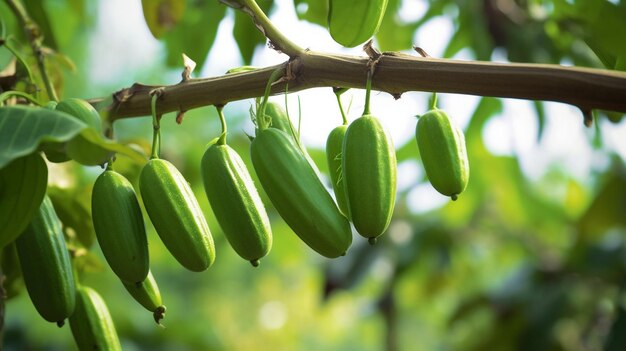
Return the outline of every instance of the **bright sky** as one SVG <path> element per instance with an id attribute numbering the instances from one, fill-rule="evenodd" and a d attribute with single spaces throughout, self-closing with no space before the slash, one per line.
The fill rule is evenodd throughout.
<path id="1" fill-rule="evenodd" d="M 498 155 L 518 154 L 524 171 L 533 179 L 540 179 L 551 166 L 557 165 L 578 180 L 588 184 L 588 176 L 593 169 L 604 167 L 608 161 L 605 151 L 594 151 L 591 146 L 594 131 L 583 126 L 581 113 L 574 107 L 556 103 L 546 103 L 548 117 L 543 141 L 536 143 L 537 127 L 535 114 L 531 102 L 520 100 L 505 100 L 504 112 L 490 120 L 482 135 L 489 150 Z M 163 56 L 163 46 L 151 36 L 145 25 L 139 1 L 109 0 L 100 2 L 98 13 L 99 19 L 92 48 L 92 67 L 104 67 L 93 71 L 95 81 L 105 82 L 144 67 L 147 61 Z M 396 145 L 401 145 L 414 138 L 415 116 L 426 111 L 426 93 L 406 93 L 398 102 L 384 93 L 373 93 L 371 110 L 389 131 Z M 312 89 L 298 94 L 302 107 L 302 138 L 307 146 L 321 148 L 330 130 L 341 122 L 335 98 L 330 89 Z M 318 51 L 363 55 L 360 48 L 346 49 L 335 43 L 325 28 L 298 20 L 291 0 L 276 0 L 277 7 L 269 18 L 297 44 Z M 196 75 L 203 77 L 221 75 L 228 69 L 242 65 L 238 50 L 232 35 L 233 21 L 232 10 L 222 22 L 213 48 L 219 47 L 219 52 L 212 50 L 204 67 L 197 69 Z M 428 22 L 416 33 L 414 40 L 432 56 L 439 57 L 453 31 L 453 25 L 447 18 L 437 18 Z M 480 98 L 472 96 L 440 94 L 438 104 L 464 128 L 467 124 Z M 410 197 L 413 211 L 422 212 L 442 205 L 448 200 L 434 191 L 429 184 L 415 187 Z M 626 159 L 626 122 L 615 125 L 603 121 L 601 127 L 606 148 L 617 152 Z M 398 188 L 414 187 L 422 171 L 420 164 L 415 162 L 399 166 Z M 252 65 L 266 66 L 284 62 L 287 57 L 265 47 L 258 47 Z M 344 107 L 352 101 L 348 119 L 353 120 L 362 114 L 364 91 L 352 90 L 343 95 Z M 418 19 L 426 9 L 426 0 L 402 0 L 402 14 L 404 19 Z M 297 96 L 289 95 L 289 111 L 298 111 Z M 247 111 L 250 105 L 249 100 L 235 104 L 229 104 L 229 108 L 238 108 Z M 461 52 L 455 59 L 470 59 L 466 52 Z M 502 55 L 495 54 L 493 60 L 504 61 Z"/>

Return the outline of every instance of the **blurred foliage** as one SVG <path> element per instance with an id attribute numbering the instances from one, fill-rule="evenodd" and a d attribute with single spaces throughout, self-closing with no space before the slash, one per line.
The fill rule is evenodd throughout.
<path id="1" fill-rule="evenodd" d="M 458 200 L 426 212 L 411 212 L 409 196 L 418 187 L 430 187 L 422 172 L 417 182 L 399 192 L 395 215 L 389 230 L 373 248 L 357 235 L 347 255 L 331 261 L 319 257 L 296 238 L 259 188 L 272 220 L 274 247 L 258 269 L 236 256 L 219 229 L 201 186 L 199 164 L 207 142 L 219 134 L 219 124 L 213 107 L 188 111 L 182 126 L 175 125 L 173 115 L 163 118 L 163 157 L 175 164 L 190 182 L 207 217 L 216 242 L 217 259 L 214 266 L 201 275 L 184 271 L 166 251 L 148 220 L 152 270 L 168 308 L 162 329 L 153 323 L 151 314 L 133 301 L 106 264 L 94 238 L 90 217 L 90 188 L 100 169 L 69 162 L 50 165 L 49 191 L 72 249 L 81 282 L 98 290 L 108 303 L 125 350 L 522 350 L 626 350 L 626 167 L 623 159 L 605 149 L 599 150 L 611 159 L 609 165 L 592 173 L 584 184 L 564 172 L 548 172 L 544 178 L 531 180 L 522 170 L 517 155 L 495 156 L 485 146 L 482 131 L 491 118 L 503 111 L 501 100 L 482 98 L 465 130 L 471 169 L 470 185 Z M 464 54 L 479 60 L 491 60 L 498 51 L 509 61 L 564 64 L 626 70 L 626 1 L 596 0 L 391 0 L 376 41 L 381 50 L 410 50 L 417 30 L 435 18 L 445 18 L 454 25 L 453 35 L 445 47 L 445 58 Z M 127 77 L 118 77 L 120 87 L 90 81 L 89 45 L 95 30 L 100 2 L 83 0 L 27 1 L 27 9 L 40 26 L 56 88 L 66 96 L 91 97 L 108 94 L 126 84 Z M 160 38 L 163 54 L 158 63 L 148 63 L 134 76 L 168 83 L 172 67 L 180 68 L 183 51 L 201 67 L 212 49 L 222 18 L 234 18 L 233 34 L 243 61 L 248 64 L 265 41 L 246 16 L 213 1 L 183 0 L 184 8 L 181 17 L 165 19 L 146 15 L 148 27 Z M 74 350 L 70 330 L 43 321 L 35 312 L 19 279 L 12 276 L 4 330 L 4 350 Z M 116 122 L 116 138 L 148 154 L 152 122 L 147 117 Z M 229 142 L 241 155 L 250 171 L 249 140 L 241 130 L 249 130 L 249 116 L 226 106 L 230 133 Z M 4 2 L 0 2 L 0 17 L 10 41 L 34 68 L 34 63 L 22 31 Z M 24 68 L 0 47 L 0 80 L 24 89 L 27 85 Z M 318 0 L 293 0 L 298 18 L 326 27 L 326 4 Z M 119 155 L 114 167 L 136 186 L 141 164 Z M 399 165 L 420 159 L 413 140 L 396 147 Z M 418 18 L 406 20 L 400 12 L 421 3 L 426 11 Z M 541 137 L 546 116 L 542 102 L 534 103 Z M 327 171 L 322 150 L 310 150 L 322 173 Z M 268 13 L 280 5 L 269 0 L 259 2 Z M 608 113 L 601 115 L 619 124 L 622 114 Z"/>

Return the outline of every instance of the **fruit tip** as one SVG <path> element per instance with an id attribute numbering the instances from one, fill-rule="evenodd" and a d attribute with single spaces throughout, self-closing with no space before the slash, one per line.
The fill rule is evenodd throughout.
<path id="1" fill-rule="evenodd" d="M 375 245 L 377 242 L 377 238 L 375 237 L 372 237 L 368 238 L 368 243 L 371 245 Z"/>
<path id="2" fill-rule="evenodd" d="M 59 320 L 61 321 L 57 321 L 56 324 L 59 328 L 63 327 L 65 323 L 65 320 Z"/>
<path id="3" fill-rule="evenodd" d="M 452 194 L 451 197 L 452 200 L 455 201 L 458 199 L 458 194 Z"/>
<path id="4" fill-rule="evenodd" d="M 156 323 L 164 328 L 166 327 L 161 324 L 161 320 L 165 319 L 164 318 L 164 315 L 166 311 L 166 306 L 164 305 L 160 305 L 162 306 L 157 307 L 153 313 L 153 317 Z"/>
<path id="5" fill-rule="evenodd" d="M 260 263 L 259 259 L 253 259 L 255 260 L 250 260 L 250 264 L 251 263 L 253 267 L 257 267 L 261 264 Z"/>

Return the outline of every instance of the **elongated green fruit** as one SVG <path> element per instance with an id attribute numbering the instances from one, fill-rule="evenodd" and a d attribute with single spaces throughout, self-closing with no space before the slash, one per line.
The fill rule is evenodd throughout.
<path id="1" fill-rule="evenodd" d="M 90 104 L 82 99 L 72 98 L 68 98 L 68 99 L 61 101 L 57 104 L 55 110 L 67 113 L 84 122 L 84 123 L 100 132 L 102 131 L 101 121 L 99 114 L 95 108 Z"/>
<path id="2" fill-rule="evenodd" d="M 36 152 L 14 160 L 10 163 L 0 170 L 0 248 L 4 247 L 14 240 L 25 230 L 32 218 L 38 210 L 45 195 L 47 185 L 48 171 L 45 162 L 40 153 Z"/>
<path id="3" fill-rule="evenodd" d="M 242 159 L 232 148 L 225 144 L 215 144 L 207 149 L 202 159 L 201 168 L 205 191 L 219 224 L 232 247 L 241 257 L 251 262 L 253 266 L 258 266 L 260 258 L 264 257 L 271 249 L 272 237 L 270 222 L 261 199 L 255 187 L 248 171 Z"/>
<path id="4" fill-rule="evenodd" d="M 208 225 L 195 196 L 189 185 L 181 174 L 170 162 L 160 159 L 151 159 L 143 168 L 140 175 L 139 187 L 146 210 L 157 232 L 164 244 L 177 261 L 187 269 L 198 272 L 203 271 L 210 267 L 215 259 L 215 250 L 213 240 Z"/>
<path id="5" fill-rule="evenodd" d="M 147 277 L 149 269 L 149 258 L 148 245 L 143 217 L 133 186 L 124 176 L 112 170 L 108 169 L 97 178 L 92 191 L 92 218 L 97 239 L 108 264 L 116 275 L 123 281 L 129 283 L 140 283 Z"/>
<path id="6" fill-rule="evenodd" d="M 416 129 L 416 137 L 418 147 L 426 174 L 433 187 L 439 192 L 456 200 L 459 194 L 463 192 L 468 184 L 469 174 L 469 165 L 463 132 L 453 123 L 444 111 L 437 109 L 433 109 L 419 117 Z"/>
<path id="7" fill-rule="evenodd" d="M 341 165 L 343 142 L 348 126 L 346 125 L 341 125 L 332 130 L 328 137 L 326 145 L 326 154 L 330 177 L 335 195 L 336 201 L 340 210 L 344 215 L 348 216 L 349 214 L 346 197 L 345 188 L 343 184 L 342 165 Z"/>
<path id="8" fill-rule="evenodd" d="M 353 47 L 366 41 L 377 33 L 384 16 L 388 0 L 360 0 L 356 1 L 350 0 L 329 0 L 328 24 L 330 33 L 333 39 L 338 43 L 347 47 Z"/>
<path id="9" fill-rule="evenodd" d="M 134 299 L 150 312 L 153 312 L 153 316 L 156 323 L 159 324 L 164 317 L 167 308 L 163 305 L 161 295 L 156 281 L 150 271 L 143 282 L 130 284 L 123 282 L 124 286 Z"/>
<path id="10" fill-rule="evenodd" d="M 107 307 L 101 296 L 94 290 L 85 286 L 79 286 L 76 292 L 76 308 L 69 320 L 73 337 L 80 351 L 95 350 L 121 351 L 121 347 L 115 327 Z"/>
<path id="11" fill-rule="evenodd" d="M 273 102 L 268 102 L 265 110 L 265 114 L 271 118 L 271 123 L 270 127 L 275 128 L 281 130 L 287 134 L 291 137 L 294 137 L 290 120 L 285 110 L 281 106 L 280 104 Z"/>
<path id="12" fill-rule="evenodd" d="M 369 115 L 364 115 L 351 123 L 347 130 L 344 138 L 342 164 L 343 178 L 350 217 L 357 231 L 363 236 L 369 239 L 370 244 L 374 244 L 378 236 L 384 233 L 390 223 L 395 203 L 396 185 L 396 159 L 394 147 L 391 139 L 376 117 Z"/>
<path id="13" fill-rule="evenodd" d="M 56 214 L 50 200 L 46 195 L 38 211 L 25 231 L 16 239 L 16 246 L 24 280 L 28 293 L 33 304 L 41 316 L 48 321 L 63 325 L 64 319 L 68 318 L 74 310 L 75 302 L 75 283 L 72 269 L 62 230 L 61 223 Z"/>
<path id="14" fill-rule="evenodd" d="M 295 143 L 286 133 L 274 128 L 268 128 L 258 132 L 251 146 L 251 157 L 256 172 L 265 191 L 281 216 L 296 234 L 309 246 L 314 250 L 324 256 L 332 258 L 345 254 L 352 241 L 352 236 L 348 220 L 343 216 L 306 158 Z"/>
<path id="15" fill-rule="evenodd" d="M 271 118 L 271 123 L 270 128 L 278 129 L 286 133 L 297 144 L 307 160 L 318 176 L 319 178 L 320 174 L 319 169 L 311 157 L 302 143 L 299 139 L 298 132 L 292 124 L 287 113 L 280 104 L 273 102 L 268 102 L 266 106 L 265 114 Z"/>

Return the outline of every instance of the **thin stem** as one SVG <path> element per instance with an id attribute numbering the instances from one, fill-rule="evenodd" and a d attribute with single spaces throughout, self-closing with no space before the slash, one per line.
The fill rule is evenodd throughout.
<path id="1" fill-rule="evenodd" d="M 256 115 L 258 127 L 261 130 L 265 129 L 269 127 L 269 122 L 265 115 L 265 111 L 273 83 L 279 79 L 283 74 L 284 71 L 282 67 L 273 71 L 266 85 L 262 102 L 258 110 Z"/>
<path id="2" fill-rule="evenodd" d="M 216 105 L 217 112 L 220 119 L 222 130 L 222 132 L 217 142 L 218 145 L 225 145 L 226 143 L 227 131 L 227 126 L 225 118 L 223 112 L 223 105 Z"/>
<path id="3" fill-rule="evenodd" d="M 30 43 L 31 48 L 35 57 L 49 98 L 54 101 L 59 101 L 53 85 L 47 73 L 45 66 L 44 56 L 41 43 L 42 39 L 41 32 L 37 24 L 32 20 L 19 0 L 4 0 L 11 9 L 24 28 L 25 33 Z"/>
<path id="4" fill-rule="evenodd" d="M 348 125 L 348 123 L 347 118 L 342 105 L 340 97 L 346 90 L 337 90 L 335 89 L 334 91 L 338 104 L 342 118 L 343 125 Z"/>
<path id="5" fill-rule="evenodd" d="M 435 92 L 434 91 L 432 96 L 431 103 L 431 110 L 437 109 L 437 93 Z"/>
<path id="6" fill-rule="evenodd" d="M 4 44 L 4 45 L 13 55 L 22 65 L 26 71 L 30 82 L 31 84 L 36 85 L 34 77 L 29 65 L 28 64 L 18 51 L 10 45 L 8 41 L 7 40 Z"/>
<path id="7" fill-rule="evenodd" d="M 265 37 L 269 39 L 273 47 L 283 52 L 289 56 L 294 57 L 300 55 L 304 50 L 290 40 L 280 31 L 273 24 L 254 0 L 243 0 L 246 7 L 247 11 L 252 17 L 257 27 Z"/>
<path id="8" fill-rule="evenodd" d="M 369 115 L 370 113 L 370 99 L 372 84 L 372 73 L 373 69 L 368 69 L 367 79 L 366 84 L 366 88 L 365 105 L 363 115 Z"/>
<path id="9" fill-rule="evenodd" d="M 7 91 L 0 94 L 0 106 L 3 106 L 5 101 L 11 97 L 16 96 L 18 96 L 26 99 L 32 103 L 38 105 L 36 106 L 41 106 L 40 102 L 35 99 L 32 95 L 19 91 Z"/>
<path id="10" fill-rule="evenodd" d="M 152 110 L 153 126 L 153 139 L 151 153 L 151 159 L 158 159 L 160 152 L 160 141 L 161 143 L 160 134 L 160 116 L 157 116 L 156 109 L 156 102 L 158 98 L 159 94 L 155 93 L 152 95 L 151 106 Z"/>

